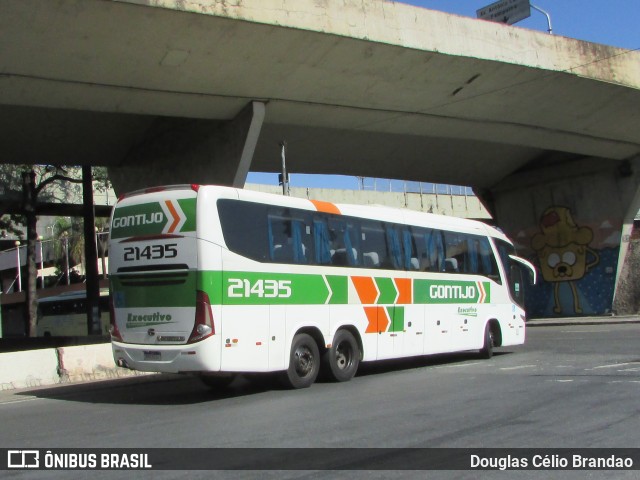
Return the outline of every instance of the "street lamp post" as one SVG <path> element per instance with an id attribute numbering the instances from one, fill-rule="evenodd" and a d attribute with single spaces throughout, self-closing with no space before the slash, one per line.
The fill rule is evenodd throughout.
<path id="1" fill-rule="evenodd" d="M 41 234 L 38 238 L 39 242 L 40 265 L 40 276 L 39 274 L 41 281 L 41 288 L 44 288 L 44 277 L 43 256 L 43 237 Z"/>
<path id="2" fill-rule="evenodd" d="M 530 3 L 530 7 L 541 13 L 545 15 L 547 20 L 548 26 L 548 30 L 547 30 L 549 34 L 553 34 L 553 30 L 552 27 L 550 14 L 544 10 Z"/>
<path id="3" fill-rule="evenodd" d="M 18 287 L 18 291 L 22 291 L 22 287 L 21 282 L 22 284 L 21 275 L 21 271 L 20 248 L 20 241 L 16 239 L 15 244 L 16 248 L 17 266 L 17 275 Z"/>
<path id="4" fill-rule="evenodd" d="M 65 235 L 63 235 L 63 240 L 65 256 L 65 269 L 66 279 L 67 285 L 70 285 L 69 268 L 69 260 L 68 241 L 68 237 L 65 231 Z"/>

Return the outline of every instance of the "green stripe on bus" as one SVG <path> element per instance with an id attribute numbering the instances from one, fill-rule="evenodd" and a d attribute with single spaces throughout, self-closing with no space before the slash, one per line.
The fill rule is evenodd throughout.
<path id="1" fill-rule="evenodd" d="M 180 220 L 185 220 L 180 228 L 170 232 L 175 234 L 196 231 L 196 198 L 186 198 L 171 202 L 171 208 L 175 209 L 175 213 L 178 217 L 166 215 L 164 210 L 159 202 L 153 202 L 123 207 L 116 207 L 111 225 L 111 237 L 115 239 L 139 236 L 157 235 L 170 228 L 174 223 L 179 224 Z"/>
<path id="2" fill-rule="evenodd" d="M 333 288 L 344 291 L 331 292 L 322 275 L 288 274 L 278 273 L 244 272 L 223 271 L 221 279 L 222 283 L 221 288 L 212 290 L 212 303 L 230 305 L 251 305 L 324 304 L 328 302 L 334 303 L 346 297 L 346 282 L 332 278 Z M 202 275 L 207 278 L 209 273 Z"/>
<path id="3" fill-rule="evenodd" d="M 180 232 L 196 232 L 196 198 L 188 198 L 186 199 L 179 199 L 178 203 L 183 212 L 186 217 L 186 222 L 181 226 Z"/>
<path id="4" fill-rule="evenodd" d="M 401 306 L 391 306 L 386 308 L 391 322 L 389 326 L 389 332 L 400 332 L 404 331 L 405 307 Z"/>
<path id="5" fill-rule="evenodd" d="M 414 303 L 419 304 L 453 304 L 490 303 L 490 282 L 459 281 L 431 280 L 424 280 L 416 279 L 413 284 L 414 292 Z"/>
<path id="6" fill-rule="evenodd" d="M 344 304 L 349 303 L 348 293 L 349 277 L 341 275 L 321 275 L 228 271 L 222 272 L 201 272 L 200 287 L 209 294 L 213 304 L 240 305 L 297 305 Z M 461 304 L 490 303 L 490 282 L 413 279 L 413 304 Z M 375 282 L 380 294 L 376 303 L 380 305 L 393 305 L 397 299 L 398 291 L 392 277 L 375 277 Z"/>
<path id="7" fill-rule="evenodd" d="M 114 304 L 116 308 L 147 308 L 151 306 L 158 307 L 195 307 L 196 277 L 196 272 L 190 271 L 185 276 L 165 277 L 156 277 L 152 275 L 120 276 L 110 275 L 110 288 L 114 295 Z"/>
<path id="8" fill-rule="evenodd" d="M 111 276 L 112 291 L 117 292 L 116 307 L 135 308 L 153 305 L 163 307 L 185 307 L 195 305 L 195 289 L 203 290 L 208 294 L 213 305 L 295 305 L 348 304 L 349 277 L 341 275 L 317 275 L 255 272 L 215 271 L 190 272 L 184 277 L 162 277 L 154 278 L 154 274 L 132 276 Z M 413 304 L 464 304 L 491 303 L 490 282 L 413 279 Z M 380 292 L 377 305 L 393 305 L 397 297 L 397 290 L 392 278 L 379 277 L 374 279 Z M 398 318 L 398 331 L 402 330 L 404 311 L 402 307 L 387 310 L 391 319 Z"/>
<path id="9" fill-rule="evenodd" d="M 348 276 L 343 276 L 327 275 L 326 279 L 331 289 L 332 294 L 329 300 L 330 304 L 348 304 Z"/>
<path id="10" fill-rule="evenodd" d="M 380 293 L 380 294 L 376 303 L 379 304 L 393 304 L 398 296 L 398 292 L 393 281 L 393 279 L 384 277 L 379 277 L 374 279 Z"/>

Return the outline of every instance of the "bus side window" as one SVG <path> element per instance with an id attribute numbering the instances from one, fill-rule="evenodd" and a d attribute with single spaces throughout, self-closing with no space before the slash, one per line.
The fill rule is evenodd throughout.
<path id="1" fill-rule="evenodd" d="M 387 256 L 387 243 L 385 237 L 385 233 L 381 222 L 370 220 L 363 220 L 361 223 L 361 248 L 363 260 L 363 266 L 366 268 L 386 268 Z"/>
<path id="2" fill-rule="evenodd" d="M 335 266 L 357 266 L 359 262 L 359 258 L 358 251 L 356 247 L 356 238 L 353 225 L 349 225 L 345 220 L 337 218 L 329 218 L 328 225 L 331 260 L 331 264 Z"/>
<path id="3" fill-rule="evenodd" d="M 521 306 L 524 307 L 524 277 L 522 269 L 520 265 L 510 262 L 509 271 L 509 287 L 514 301 Z"/>
<path id="4" fill-rule="evenodd" d="M 446 252 L 445 267 L 445 271 L 451 273 L 464 273 L 470 271 L 469 263 L 467 235 L 453 232 L 445 232 Z"/>
<path id="5" fill-rule="evenodd" d="M 390 224 L 386 224 L 385 229 L 387 248 L 387 257 L 388 261 L 386 265 L 386 268 L 397 270 L 404 269 L 403 255 L 402 246 L 399 233 L 397 228 Z"/>
<path id="6" fill-rule="evenodd" d="M 314 259 L 316 264 L 321 265 L 331 265 L 330 236 L 326 218 L 317 217 L 313 219 L 313 233 L 315 257 Z"/>
<path id="7" fill-rule="evenodd" d="M 479 245 L 480 269 L 479 273 L 500 284 L 502 283 L 499 273 L 495 256 L 492 251 L 490 241 L 484 236 L 480 241 Z"/>
<path id="8" fill-rule="evenodd" d="M 443 235 L 441 231 L 437 230 L 424 229 L 424 240 L 426 252 L 425 264 L 427 265 L 425 271 L 438 272 L 445 272 L 445 253 Z"/>
<path id="9" fill-rule="evenodd" d="M 402 239 L 404 255 L 404 266 L 406 270 L 416 271 L 420 271 L 420 265 L 415 238 L 412 234 L 411 230 L 405 227 L 402 231 Z"/>
<path id="10" fill-rule="evenodd" d="M 264 262 L 272 261 L 272 250 L 271 240 L 268 235 L 269 226 L 267 206 L 255 203 L 226 199 L 218 199 L 217 204 L 219 217 L 226 245 L 231 251 L 257 261 Z"/>
<path id="11" fill-rule="evenodd" d="M 287 263 L 304 264 L 308 263 L 307 254 L 307 248 L 303 242 L 303 236 L 307 236 L 305 223 L 303 220 L 282 216 L 270 215 L 268 221 L 270 258 L 273 262 L 280 263 Z"/>

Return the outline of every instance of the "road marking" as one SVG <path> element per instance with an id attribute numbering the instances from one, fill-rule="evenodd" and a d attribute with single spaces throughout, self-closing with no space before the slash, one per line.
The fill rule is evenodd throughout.
<path id="1" fill-rule="evenodd" d="M 577 335 L 585 333 L 611 333 L 612 331 L 613 330 L 606 329 L 604 330 L 589 330 L 569 331 L 565 330 L 560 332 L 563 333 L 575 334 Z"/>
<path id="2" fill-rule="evenodd" d="M 37 397 L 29 397 L 24 399 L 12 400 L 0 401 L 0 405 L 6 405 L 11 404 L 22 403 L 37 400 Z"/>
<path id="3" fill-rule="evenodd" d="M 554 380 L 559 383 L 565 383 L 572 382 L 575 380 L 571 379 L 566 379 L 560 380 L 562 379 L 556 379 L 558 380 Z"/>
<path id="4" fill-rule="evenodd" d="M 505 367 L 501 367 L 500 370 L 514 370 L 528 368 L 534 368 L 538 366 L 536 365 L 523 365 L 521 366 Z"/>
<path id="5" fill-rule="evenodd" d="M 584 370 L 592 370 L 608 368 L 622 367 L 623 366 L 631 365 L 634 363 L 630 362 L 626 362 L 624 363 L 614 364 L 597 366 L 592 368 L 586 369 Z"/>
<path id="6" fill-rule="evenodd" d="M 483 364 L 486 362 L 474 362 L 472 363 L 465 363 L 453 365 L 445 365 L 437 366 L 434 368 L 457 368 L 470 366 L 475 365 Z"/>

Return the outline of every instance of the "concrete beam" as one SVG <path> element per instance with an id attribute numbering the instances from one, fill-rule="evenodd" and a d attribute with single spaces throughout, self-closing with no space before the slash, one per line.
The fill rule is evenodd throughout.
<path id="1" fill-rule="evenodd" d="M 119 194 L 153 186 L 186 183 L 201 183 L 227 185 L 242 187 L 246 179 L 265 116 L 265 104 L 261 102 L 251 102 L 230 121 L 206 120 L 190 120 L 179 118 L 159 118 L 154 121 L 142 140 L 133 147 L 120 166 L 108 168 L 115 192 Z"/>

